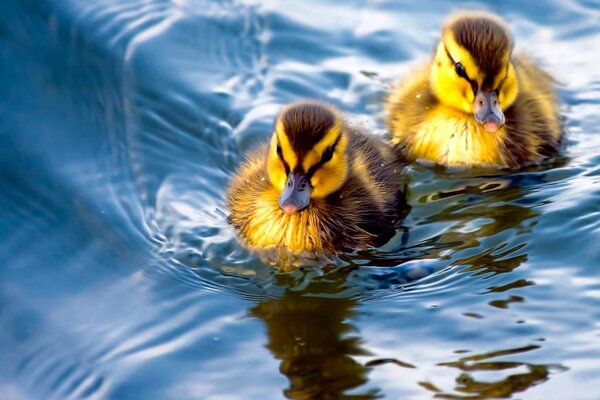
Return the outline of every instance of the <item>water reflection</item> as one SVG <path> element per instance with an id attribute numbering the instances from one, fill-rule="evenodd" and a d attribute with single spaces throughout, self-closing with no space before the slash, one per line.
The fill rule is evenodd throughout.
<path id="1" fill-rule="evenodd" d="M 428 382 L 420 383 L 423 387 L 436 393 L 434 397 L 438 398 L 457 399 L 508 398 L 517 393 L 523 392 L 536 385 L 548 380 L 552 370 L 565 370 L 565 368 L 559 365 L 536 364 L 516 361 L 487 361 L 494 358 L 503 357 L 527 352 L 539 349 L 539 345 L 530 345 L 519 348 L 497 351 L 460 358 L 456 361 L 437 364 L 441 366 L 456 368 L 461 371 L 457 377 L 455 389 L 458 394 L 444 392 Z M 476 374 L 488 374 L 490 373 L 501 373 L 504 377 L 497 380 L 491 380 L 477 377 Z"/>
<path id="2" fill-rule="evenodd" d="M 438 225 L 445 226 L 445 230 L 431 241 L 435 243 L 427 256 L 450 260 L 453 266 L 468 266 L 464 271 L 473 271 L 477 274 L 510 272 L 526 261 L 528 257 L 524 250 L 526 240 L 514 240 L 520 235 L 529 233 L 536 224 L 536 217 L 541 213 L 531 203 L 528 197 L 534 190 L 529 186 L 522 184 L 522 180 L 508 176 L 491 178 L 483 177 L 451 180 L 447 182 L 451 186 L 418 195 L 416 202 L 420 205 L 414 210 L 426 214 L 417 221 L 420 226 Z M 502 238 L 502 241 L 495 240 L 493 245 L 483 245 L 489 237 Z M 534 184 L 543 183 L 543 175 L 537 178 Z M 484 250 L 477 252 L 472 252 L 476 248 Z"/>
<path id="3" fill-rule="evenodd" d="M 267 347 L 276 359 L 281 361 L 279 371 L 289 379 L 289 387 L 283 391 L 286 397 L 292 399 L 372 399 L 380 397 L 378 389 L 357 389 L 366 383 L 370 368 L 357 361 L 354 357 L 369 354 L 363 347 L 363 342 L 351 320 L 355 315 L 356 300 L 348 298 L 317 297 L 313 295 L 320 285 L 316 282 L 301 290 L 287 289 L 282 298 L 266 300 L 250 310 L 251 315 L 259 318 L 266 324 L 268 340 Z M 335 283 L 333 287 L 323 288 L 334 296 L 340 287 Z"/>
<path id="4" fill-rule="evenodd" d="M 528 260 L 527 248 L 528 236 L 536 225 L 540 213 L 536 207 L 535 186 L 546 181 L 544 174 L 524 174 L 520 176 L 492 176 L 478 175 L 478 171 L 464 171 L 456 177 L 444 176 L 443 172 L 417 167 L 409 170 L 406 179 L 412 181 L 408 195 L 412 207 L 410 213 L 394 239 L 377 251 L 360 252 L 350 257 L 344 257 L 344 261 L 353 266 L 385 267 L 379 272 L 372 268 L 366 273 L 359 273 L 362 280 L 376 280 L 378 287 L 383 288 L 392 285 L 402 285 L 425 277 L 449 267 L 464 267 L 459 272 L 469 272 L 475 275 L 509 273 Z"/>
<path id="5" fill-rule="evenodd" d="M 441 3 L 373 1 L 369 2 L 233 2 L 142 0 L 44 1 L 0 1 L 0 232 L 2 236 L 0 279 L 0 398 L 131 398 L 134 392 L 141 398 L 282 398 L 278 383 L 289 378 L 285 395 L 291 398 L 376 397 L 385 393 L 386 398 L 536 396 L 542 391 L 556 398 L 594 398 L 600 375 L 598 344 L 600 283 L 597 276 L 600 143 L 600 69 L 596 68 L 599 41 L 598 6 L 589 0 L 524 4 L 486 1 Z M 562 82 L 568 133 L 568 163 L 509 174 L 445 174 L 428 167 L 411 171 L 411 212 L 402 231 L 387 246 L 344 261 L 357 268 L 346 277 L 344 290 L 335 281 L 300 289 L 296 283 L 274 282 L 275 272 L 236 243 L 222 201 L 230 175 L 245 154 L 266 136 L 278 107 L 302 96 L 331 101 L 349 114 L 371 121 L 375 131 L 382 133 L 381 98 L 388 89 L 359 72 L 372 70 L 386 82 L 401 75 L 417 57 L 426 56 L 448 11 L 465 6 L 509 14 L 517 40 L 548 62 Z M 539 337 L 547 338 L 542 349 L 491 355 L 490 349 L 515 349 Z M 472 353 L 447 356 L 447 365 L 435 366 L 445 349 L 469 348 Z M 571 373 L 554 374 L 553 361 L 572 367 Z M 423 376 L 432 378 L 432 392 L 416 386 Z M 436 271 L 440 272 L 411 286 L 404 283 Z M 240 318 L 255 301 L 254 318 Z M 256 342 L 267 344 L 269 351 L 257 349 Z"/>

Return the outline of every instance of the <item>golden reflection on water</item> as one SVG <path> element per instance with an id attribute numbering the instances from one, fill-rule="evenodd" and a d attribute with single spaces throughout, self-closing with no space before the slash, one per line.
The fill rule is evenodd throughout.
<path id="1" fill-rule="evenodd" d="M 310 290 L 299 291 L 288 290 L 282 298 L 265 300 L 250 310 L 251 315 L 263 321 L 266 325 L 268 341 L 266 346 L 280 363 L 280 372 L 289 380 L 289 385 L 283 392 L 285 397 L 291 399 L 374 399 L 384 397 L 378 388 L 361 388 L 369 382 L 369 374 L 371 370 L 385 364 L 398 366 L 398 374 L 406 374 L 419 369 L 419 362 L 411 364 L 390 358 L 375 358 L 363 364 L 355 356 L 372 356 L 359 332 L 351 321 L 356 314 L 356 301 L 349 298 L 330 298 L 310 296 Z M 541 345 L 534 344 L 522 347 L 460 357 L 455 361 L 439 363 L 438 367 L 457 369 L 454 390 L 439 389 L 433 382 L 414 382 L 432 393 L 434 398 L 465 399 L 509 398 L 517 393 L 522 392 L 549 379 L 551 370 L 566 370 L 562 366 L 555 364 L 549 365 L 510 360 L 510 356 L 517 355 L 540 349 Z M 478 375 L 495 372 L 493 380 Z M 464 354 L 466 350 L 458 350 L 454 353 Z"/>
<path id="2" fill-rule="evenodd" d="M 490 361 L 494 358 L 503 357 L 539 349 L 540 345 L 530 345 L 522 347 L 474 355 L 460 358 L 456 361 L 442 363 L 438 366 L 457 368 L 459 372 L 455 380 L 456 385 L 454 390 L 458 393 L 448 393 L 438 388 L 430 382 L 420 382 L 421 386 L 435 393 L 434 398 L 457 399 L 475 399 L 508 398 L 515 394 L 526 390 L 549 379 L 551 370 L 565 370 L 565 368 L 559 365 L 536 364 L 516 361 Z M 488 373 L 491 372 L 502 372 L 504 377 L 497 380 L 488 380 L 478 379 L 475 375 L 479 373 Z"/>
<path id="3" fill-rule="evenodd" d="M 411 220 L 405 222 L 401 243 L 386 245 L 383 251 L 368 253 L 359 253 L 362 266 L 376 266 L 394 267 L 407 261 L 420 259 L 439 260 L 446 266 L 463 266 L 462 272 L 471 272 L 477 275 L 491 273 L 504 273 L 512 271 L 528 260 L 525 237 L 521 240 L 514 240 L 517 236 L 531 233 L 541 212 L 532 204 L 522 203 L 529 189 L 506 177 L 468 177 L 454 180 L 450 179 L 429 184 L 417 184 L 411 187 L 409 194 L 411 206 L 410 214 Z M 423 236 L 422 230 L 436 225 L 438 233 L 434 236 Z M 440 188 L 440 182 L 446 186 Z"/>
<path id="4" fill-rule="evenodd" d="M 419 370 L 419 362 L 414 360 L 410 364 L 391 358 L 375 358 L 363 364 L 357 360 L 357 356 L 372 356 L 351 319 L 356 315 L 357 302 L 351 298 L 339 298 L 345 280 L 343 271 L 340 276 L 314 280 L 302 290 L 295 290 L 285 283 L 283 275 L 277 284 L 288 288 L 282 298 L 265 300 L 250 310 L 250 314 L 260 319 L 266 324 L 268 342 L 266 346 L 280 363 L 280 371 L 290 382 L 284 393 L 286 397 L 292 399 L 367 399 L 382 398 L 382 393 L 378 388 L 368 387 L 370 370 L 385 364 L 398 365 L 400 374 L 409 373 L 406 368 Z M 447 227 L 437 236 L 426 241 L 416 258 L 435 258 L 447 261 L 447 265 L 464 267 L 461 272 L 470 272 L 475 275 L 509 273 L 527 261 L 526 238 L 513 240 L 517 235 L 531 233 L 540 212 L 534 207 L 521 201 L 525 196 L 526 189 L 503 178 L 450 182 L 454 187 L 449 190 L 436 189 L 435 194 L 420 196 L 414 209 L 419 214 L 415 220 L 424 225 L 444 223 Z M 457 360 L 438 364 L 438 367 L 458 369 L 453 390 L 440 389 L 430 382 L 414 382 L 432 393 L 435 398 L 460 399 L 507 398 L 548 380 L 551 368 L 565 369 L 559 365 L 548 365 L 506 360 L 509 356 L 539 349 L 539 344 L 462 357 Z M 489 287 L 485 293 L 502 293 L 534 285 L 533 281 L 521 278 L 502 285 Z M 412 257 L 388 258 L 384 252 L 361 265 L 382 266 L 395 262 L 398 266 Z M 506 309 L 513 303 L 525 302 L 524 296 L 509 295 L 504 299 L 491 300 L 488 305 L 498 309 Z M 495 246 L 481 245 L 488 238 L 500 234 L 502 239 Z M 481 374 L 495 372 L 493 379 L 482 379 Z M 480 319 L 484 317 L 472 312 L 462 314 Z"/>
<path id="5" fill-rule="evenodd" d="M 266 324 L 268 340 L 267 347 L 280 363 L 280 372 L 289 379 L 289 387 L 284 390 L 284 395 L 291 399 L 374 399 L 380 397 L 378 389 L 356 389 L 368 382 L 368 375 L 370 368 L 357 361 L 354 357 L 370 354 L 364 347 L 360 334 L 350 320 L 355 314 L 356 301 L 349 298 L 330 298 L 310 296 L 309 289 L 295 291 L 287 289 L 282 298 L 266 300 L 250 310 L 251 315 L 259 318 Z M 346 393 L 352 389 L 352 394 Z"/>
<path id="6" fill-rule="evenodd" d="M 468 266 L 463 271 L 473 271 L 477 274 L 510 272 L 528 260 L 524 251 L 525 242 L 511 245 L 504 241 L 492 246 L 482 246 L 482 242 L 486 238 L 502 234 L 506 231 L 515 232 L 512 237 L 530 232 L 536 223 L 536 218 L 540 213 L 534 206 L 518 204 L 527 194 L 525 188 L 512 182 L 507 178 L 498 177 L 486 179 L 480 178 L 473 180 L 453 182 L 454 187 L 438 190 L 431 194 L 423 194 L 418 197 L 417 204 L 426 215 L 419 219 L 419 225 L 446 224 L 447 228 L 435 240 L 434 249 L 426 256 L 444 259 L 451 259 L 451 266 Z M 486 250 L 471 255 L 470 250 L 482 247 Z"/>

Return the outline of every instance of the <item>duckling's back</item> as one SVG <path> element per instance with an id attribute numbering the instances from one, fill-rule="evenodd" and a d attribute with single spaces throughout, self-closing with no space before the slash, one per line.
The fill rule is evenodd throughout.
<path id="1" fill-rule="evenodd" d="M 505 112 L 507 121 L 506 126 L 507 133 L 505 143 L 509 165 L 524 165 L 534 160 L 555 155 L 559 147 L 563 132 L 562 125 L 558 115 L 558 107 L 554 90 L 555 80 L 547 73 L 537 66 L 524 55 L 516 55 L 513 60 L 519 81 L 520 91 L 515 101 Z"/>
<path id="2" fill-rule="evenodd" d="M 388 97 L 386 104 L 387 123 L 392 133 L 391 143 L 402 150 L 405 147 L 412 145 L 411 140 L 419 128 L 421 123 L 426 120 L 427 116 L 439 103 L 432 91 L 429 79 L 429 74 L 430 64 L 426 64 L 413 69 L 405 81 L 393 88 Z M 406 152 L 400 151 L 403 156 L 407 156 Z"/>
<path id="3" fill-rule="evenodd" d="M 376 238 L 372 245 L 382 245 L 394 234 L 396 223 L 402 219 L 408 209 L 406 202 L 406 187 L 402 172 L 404 165 L 392 148 L 379 138 L 355 128 L 349 128 L 349 137 L 348 155 L 349 161 L 348 176 L 344 185 L 325 200 L 345 215 L 340 220 L 339 229 L 341 242 L 347 242 L 350 236 L 355 236 L 363 242 L 360 247 Z"/>

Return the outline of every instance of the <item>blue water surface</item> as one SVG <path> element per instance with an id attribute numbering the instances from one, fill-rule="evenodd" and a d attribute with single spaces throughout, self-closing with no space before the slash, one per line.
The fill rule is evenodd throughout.
<path id="1" fill-rule="evenodd" d="M 3 0 L 0 8 L 0 399 L 346 399 L 467 398 L 597 399 L 600 381 L 600 71 L 600 5 L 595 1 L 328 1 L 90 0 Z M 340 257 L 338 268 L 307 268 L 288 273 L 278 272 L 239 245 L 228 222 L 224 198 L 228 182 L 246 152 L 269 138 L 274 117 L 283 104 L 302 98 L 318 98 L 335 104 L 354 121 L 382 136 L 386 133 L 381 103 L 392 81 L 409 73 L 416 60 L 426 60 L 435 45 L 441 25 L 452 11 L 461 9 L 489 10 L 503 16 L 513 29 L 518 51 L 526 51 L 557 78 L 567 136 L 564 154 L 542 166 L 516 172 L 454 171 L 417 165 L 408 168 L 410 212 L 397 236 L 382 248 Z"/>

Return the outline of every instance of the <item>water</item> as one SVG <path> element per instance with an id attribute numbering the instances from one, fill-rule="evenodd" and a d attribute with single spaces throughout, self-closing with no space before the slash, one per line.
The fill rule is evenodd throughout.
<path id="1" fill-rule="evenodd" d="M 324 398 L 597 398 L 600 381 L 600 291 L 599 266 L 600 164 L 600 4 L 594 1 L 512 3 L 352 1 L 322 2 L 145 1 L 7 0 L 0 5 L 0 261 L 0 399 L 115 398 L 231 399 Z M 382 249 L 340 257 L 340 268 L 277 273 L 238 245 L 226 220 L 224 197 L 227 182 L 246 151 L 268 138 L 274 115 L 282 105 L 305 96 L 328 100 L 378 134 L 385 134 L 381 103 L 388 84 L 433 50 L 442 20 L 455 8 L 486 9 L 502 14 L 512 26 L 519 48 L 530 52 L 563 83 L 559 90 L 568 137 L 564 155 L 543 166 L 518 172 L 448 171 L 416 165 L 409 169 L 411 211 L 398 235 Z"/>

